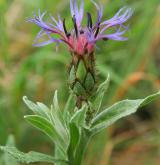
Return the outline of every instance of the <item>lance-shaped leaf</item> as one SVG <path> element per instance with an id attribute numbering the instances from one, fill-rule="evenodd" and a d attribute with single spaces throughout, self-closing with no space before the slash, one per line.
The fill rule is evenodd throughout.
<path id="1" fill-rule="evenodd" d="M 53 106 L 51 108 L 51 113 L 52 119 L 54 123 L 58 129 L 59 130 L 63 130 L 65 133 L 65 125 L 64 127 L 65 122 L 63 117 L 63 113 L 60 108 L 59 106 L 58 99 L 58 93 L 56 89 L 53 100 Z"/>
<path id="2" fill-rule="evenodd" d="M 83 105 L 81 109 L 78 110 L 79 109 L 75 109 L 77 110 L 74 114 L 71 118 L 71 122 L 70 120 L 71 123 L 75 123 L 77 127 L 84 126 L 85 126 L 86 113 L 88 108 L 87 105 Z"/>
<path id="3" fill-rule="evenodd" d="M 53 106 L 51 108 L 51 115 L 52 123 L 54 124 L 55 128 L 65 143 L 66 145 L 65 144 L 66 148 L 69 144 L 69 131 L 66 125 L 66 123 L 63 117 L 63 113 L 60 109 L 58 101 L 57 92 L 56 90 L 54 95 L 53 102 Z"/>
<path id="4" fill-rule="evenodd" d="M 100 113 L 92 120 L 92 124 L 91 129 L 92 133 L 94 134 L 109 126 L 121 118 L 129 115 L 136 112 L 138 108 L 144 106 L 149 103 L 155 99 L 159 96 L 160 96 L 160 91 L 157 93 L 149 96 L 144 99 L 130 100 L 124 100 L 117 103 L 116 103 L 110 107 L 106 109 Z"/>
<path id="5" fill-rule="evenodd" d="M 107 90 L 109 83 L 110 78 L 108 74 L 108 76 L 107 79 L 101 84 L 100 85 L 97 90 L 96 94 L 94 96 L 91 101 L 92 103 L 93 109 L 97 112 L 98 112 L 101 106 L 104 95 Z"/>
<path id="6" fill-rule="evenodd" d="M 26 164 L 32 163 L 43 162 L 50 163 L 54 163 L 63 162 L 67 164 L 67 161 L 63 160 L 58 160 L 51 156 L 44 154 L 32 151 L 28 153 L 24 153 L 20 151 L 15 147 L 1 146 L 0 145 L 0 150 L 1 150 L 7 153 L 13 158 L 22 163 L 28 163 Z"/>
<path id="7" fill-rule="evenodd" d="M 69 123 L 70 118 L 71 116 L 71 112 L 72 114 L 75 108 L 76 102 L 76 98 L 75 100 L 73 92 L 74 91 L 70 90 L 70 94 L 68 99 L 65 105 L 63 114 L 65 121 Z"/>
<path id="8" fill-rule="evenodd" d="M 70 141 L 67 153 L 68 154 L 69 162 L 72 162 L 73 163 L 74 158 L 76 149 L 78 145 L 80 137 L 80 130 L 79 129 L 74 122 L 73 122 L 69 124 L 70 132 Z"/>
<path id="9" fill-rule="evenodd" d="M 3 156 L 4 162 L 5 165 L 10 165 L 12 161 L 12 165 L 19 165 L 19 163 L 12 157 L 6 152 L 5 151 Z M 13 135 L 9 135 L 9 137 L 8 137 L 6 146 L 9 147 L 14 147 L 15 145 L 15 140 Z M 3 164 L 2 162 L 1 164 Z"/>
<path id="10" fill-rule="evenodd" d="M 49 122 L 49 121 L 42 117 L 37 115 L 28 115 L 23 117 L 25 118 L 25 119 L 34 126 L 39 129 L 51 138 L 52 141 L 54 142 L 63 149 L 63 147 L 65 144 L 65 143 L 55 128 L 54 125 Z"/>
<path id="11" fill-rule="evenodd" d="M 42 103 L 38 102 L 37 103 L 37 104 L 34 103 L 27 98 L 27 96 L 25 96 L 24 95 L 23 100 L 30 110 L 32 110 L 34 114 L 44 117 L 48 119 L 50 119 L 49 112 L 50 111 L 48 107 Z"/>

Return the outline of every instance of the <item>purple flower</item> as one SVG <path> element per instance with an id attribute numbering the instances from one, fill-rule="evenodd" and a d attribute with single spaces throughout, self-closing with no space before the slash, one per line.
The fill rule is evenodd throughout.
<path id="1" fill-rule="evenodd" d="M 128 30 L 128 26 L 123 25 L 125 24 L 132 15 L 133 13 L 131 8 L 124 7 L 119 10 L 112 18 L 108 20 L 102 21 L 103 10 L 101 5 L 98 5 L 94 0 L 90 0 L 95 6 L 97 10 L 97 19 L 93 25 L 92 15 L 88 12 L 87 15 L 87 26 L 82 26 L 82 22 L 84 15 L 84 0 L 81 0 L 81 4 L 79 8 L 76 0 L 70 0 L 70 8 L 73 24 L 73 29 L 69 31 L 67 30 L 66 26 L 65 19 L 61 19 L 59 15 L 57 21 L 54 17 L 50 16 L 51 22 L 49 23 L 45 22 L 43 19 L 46 13 L 47 12 L 41 13 L 39 10 L 38 15 L 38 17 L 35 13 L 33 18 L 27 20 L 30 22 L 34 23 L 40 27 L 41 29 L 36 38 L 34 46 L 43 46 L 54 42 L 58 44 L 62 42 L 66 43 L 68 46 L 70 51 L 78 55 L 83 55 L 87 53 L 91 53 L 94 51 L 95 45 L 98 40 L 116 40 L 123 41 L 128 39 L 122 35 Z M 110 28 L 114 31 L 112 34 L 108 34 L 107 32 Z"/>

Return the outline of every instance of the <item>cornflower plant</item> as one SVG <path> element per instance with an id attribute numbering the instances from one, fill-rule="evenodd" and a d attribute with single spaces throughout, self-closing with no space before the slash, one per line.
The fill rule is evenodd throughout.
<path id="1" fill-rule="evenodd" d="M 97 10 L 97 18 L 94 24 L 90 12 L 87 13 L 87 25 L 82 27 L 82 23 L 84 15 L 84 1 L 82 0 L 79 8 L 76 0 L 70 0 L 70 5 L 71 17 L 73 24 L 73 29 L 69 30 L 66 27 L 66 20 L 58 16 L 58 20 L 51 16 L 51 22 L 45 22 L 44 19 L 45 13 L 38 12 L 38 15 L 34 14 L 33 18 L 28 19 L 28 22 L 34 23 L 40 27 L 40 31 L 35 39 L 34 46 L 44 46 L 48 44 L 54 43 L 58 44 L 62 43 L 66 44 L 71 55 L 71 61 L 68 70 L 68 83 L 70 91 L 70 95 L 66 104 L 63 110 L 60 108 L 57 96 L 57 90 L 54 95 L 53 102 L 50 108 L 42 103 L 38 102 L 36 104 L 31 101 L 25 96 L 23 99 L 27 106 L 33 111 L 34 115 L 27 115 L 24 117 L 27 121 L 50 137 L 55 146 L 54 156 L 52 156 L 32 151 L 26 154 L 21 152 L 14 147 L 6 146 L 1 146 L 0 149 L 7 153 L 18 161 L 23 163 L 46 162 L 58 165 L 81 165 L 82 163 L 85 151 L 90 140 L 93 136 L 106 128 L 121 118 L 136 112 L 138 108 L 144 106 L 159 96 L 160 92 L 149 96 L 143 99 L 131 100 L 124 100 L 116 103 L 110 107 L 109 107 L 101 111 L 101 104 L 106 90 L 107 90 L 109 82 L 109 75 L 106 81 L 100 84 L 97 83 L 97 75 L 95 67 L 95 50 L 97 41 L 102 40 L 113 40 L 124 41 L 128 39 L 123 34 L 129 29 L 125 24 L 131 17 L 133 13 L 131 8 L 124 7 L 117 12 L 111 19 L 102 21 L 103 10 L 101 5 L 98 5 L 95 1 L 91 0 L 91 1 Z M 110 29 L 113 30 L 111 34 L 108 33 Z"/>

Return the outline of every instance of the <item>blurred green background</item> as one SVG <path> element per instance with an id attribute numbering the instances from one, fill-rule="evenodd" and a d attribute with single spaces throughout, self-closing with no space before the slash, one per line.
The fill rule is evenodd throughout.
<path id="1" fill-rule="evenodd" d="M 0 0 L 0 144 L 5 144 L 9 134 L 13 134 L 16 139 L 17 147 L 23 151 L 33 150 L 53 154 L 54 147 L 49 139 L 26 123 L 22 115 L 30 113 L 22 101 L 22 96 L 27 95 L 31 100 L 43 102 L 50 106 L 54 90 L 58 88 L 62 108 L 69 94 L 67 85 L 66 68 L 70 61 L 70 56 L 66 47 L 62 44 L 57 52 L 54 44 L 40 48 L 36 48 L 32 47 L 33 41 L 39 29 L 36 25 L 30 24 L 25 21 L 27 17 L 32 17 L 33 11 L 46 10 L 54 16 L 59 13 L 70 22 L 69 0 Z M 131 27 L 127 35 L 130 39 L 126 42 L 108 41 L 106 42 L 102 41 L 97 44 L 98 48 L 96 52 L 97 64 L 97 68 L 99 72 L 100 82 L 104 79 L 109 71 L 111 78 L 110 88 L 106 94 L 103 106 L 107 106 L 112 104 L 116 101 L 127 98 L 131 99 L 142 98 L 160 89 L 160 0 L 100 0 L 104 7 L 104 19 L 108 19 L 112 17 L 119 8 L 128 5 L 134 9 L 134 14 L 129 23 Z M 85 165 L 160 165 L 160 100 L 156 101 L 133 115 L 119 121 L 107 130 L 95 137 L 90 144 L 85 160 Z M 95 9 L 89 0 L 85 0 L 85 12 L 90 11 L 96 17 Z M 69 22 L 66 26 L 70 27 L 72 26 Z"/>

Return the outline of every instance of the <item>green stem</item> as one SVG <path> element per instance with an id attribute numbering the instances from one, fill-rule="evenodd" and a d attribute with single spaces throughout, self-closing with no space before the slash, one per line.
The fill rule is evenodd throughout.
<path id="1" fill-rule="evenodd" d="M 90 138 L 90 134 L 86 129 L 82 129 L 80 140 L 76 151 L 75 156 L 73 163 L 74 164 L 69 164 L 72 165 L 81 165 L 83 160 L 84 154 L 88 145 Z"/>

